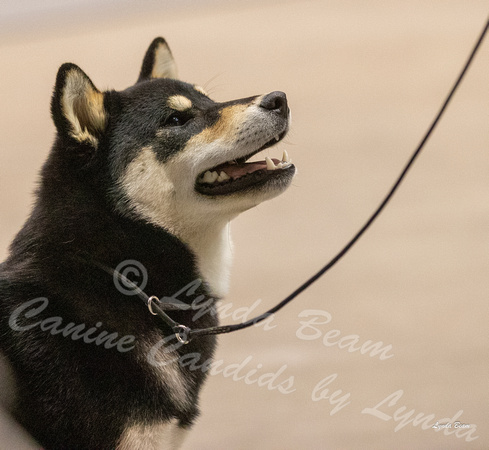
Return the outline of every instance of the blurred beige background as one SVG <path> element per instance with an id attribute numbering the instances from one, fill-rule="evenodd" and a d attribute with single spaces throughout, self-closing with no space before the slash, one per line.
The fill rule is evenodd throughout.
<path id="1" fill-rule="evenodd" d="M 0 257 L 4 259 L 10 241 L 28 215 L 38 173 L 53 140 L 54 130 L 49 114 L 49 101 L 58 66 L 69 60 L 81 66 L 99 88 L 123 89 L 136 81 L 144 52 L 153 38 L 163 34 L 171 45 L 183 79 L 203 85 L 220 102 L 276 90 L 287 92 L 294 121 L 288 139 L 268 154 L 278 156 L 286 148 L 300 171 L 291 189 L 282 196 L 240 216 L 234 223 L 235 261 L 224 323 L 260 313 L 285 297 L 340 249 L 379 203 L 422 136 L 455 79 L 485 21 L 489 9 L 486 1 L 336 1 L 191 2 L 77 3 L 24 15 L 4 14 L 0 35 Z M 261 327 L 221 337 L 217 356 L 229 374 L 210 377 L 202 396 L 202 414 L 183 449 L 489 449 L 489 339 L 487 330 L 489 290 L 489 82 L 489 44 L 487 40 L 443 119 L 400 191 L 375 225 L 334 269 L 275 317 L 268 332 Z M 368 341 L 388 348 L 386 359 L 352 350 Z M 471 427 L 449 434 L 421 425 L 459 421 Z M 331 321 L 306 330 L 300 327 L 308 311 Z M 268 374 L 268 386 L 244 382 Z M 244 363 L 233 379 L 232 364 Z M 6 435 L 0 437 L 0 448 L 8 448 Z"/>

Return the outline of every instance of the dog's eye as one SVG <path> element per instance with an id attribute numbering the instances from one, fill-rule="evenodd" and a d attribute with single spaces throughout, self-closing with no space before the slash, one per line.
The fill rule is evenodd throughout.
<path id="1" fill-rule="evenodd" d="M 191 119 L 190 115 L 181 113 L 173 113 L 164 121 L 163 126 L 169 127 L 174 126 L 182 126 Z"/>

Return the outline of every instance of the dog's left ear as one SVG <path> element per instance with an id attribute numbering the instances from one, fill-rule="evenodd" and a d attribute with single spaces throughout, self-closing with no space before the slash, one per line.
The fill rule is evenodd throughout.
<path id="1" fill-rule="evenodd" d="M 77 66 L 67 62 L 61 66 L 58 72 L 51 105 L 52 116 L 59 134 L 66 138 L 71 138 L 78 142 L 87 144 L 96 149 L 98 145 L 100 137 L 105 130 L 107 121 L 107 114 L 104 107 L 104 94 L 99 91 L 85 73 Z"/>
<path id="2" fill-rule="evenodd" d="M 139 77 L 138 82 L 156 78 L 165 78 L 178 79 L 177 68 L 168 44 L 162 37 L 154 39 L 147 51 L 145 56 L 143 62 Z"/>

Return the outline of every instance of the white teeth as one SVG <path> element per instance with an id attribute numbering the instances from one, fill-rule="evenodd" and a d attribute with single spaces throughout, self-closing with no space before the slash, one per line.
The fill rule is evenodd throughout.
<path id="1" fill-rule="evenodd" d="M 291 162 L 291 160 L 286 150 L 283 151 L 282 162 L 289 163 Z"/>
<path id="2" fill-rule="evenodd" d="M 265 159 L 267 166 L 267 170 L 276 170 L 276 167 L 273 161 L 267 156 Z"/>
<path id="3" fill-rule="evenodd" d="M 222 182 L 230 179 L 231 178 L 227 173 L 223 171 L 219 174 L 215 171 L 206 171 L 200 180 L 201 183 L 212 184 L 216 182 Z"/>
<path id="4" fill-rule="evenodd" d="M 226 172 L 222 171 L 217 179 L 218 182 L 222 182 L 230 179 L 230 175 L 229 177 Z"/>
<path id="5" fill-rule="evenodd" d="M 292 160 L 290 158 L 287 152 L 285 151 L 284 151 L 282 159 L 282 161 L 276 164 L 275 164 L 271 158 L 267 157 L 265 159 L 267 166 L 267 170 L 273 170 L 285 168 L 289 166 L 290 166 Z"/>
<path id="6" fill-rule="evenodd" d="M 209 171 L 206 171 L 203 175 L 201 179 L 201 182 L 205 183 L 209 183 L 210 181 L 211 175 Z"/>
<path id="7" fill-rule="evenodd" d="M 203 176 L 202 178 L 202 182 L 205 183 L 211 184 L 215 182 L 218 178 L 219 176 L 216 171 L 210 172 L 211 171 L 206 171 Z"/>
<path id="8" fill-rule="evenodd" d="M 199 183 L 212 184 L 217 182 L 219 183 L 232 179 L 225 171 L 218 172 L 209 170 L 204 173 L 198 180 Z M 286 150 L 283 151 L 282 161 L 275 164 L 271 158 L 267 156 L 265 159 L 267 170 L 271 171 L 279 169 L 283 169 L 288 167 L 291 165 L 292 161 L 288 154 Z M 235 161 L 234 162 L 230 162 L 230 164 L 237 164 Z M 276 138 L 278 141 L 278 136 Z"/>
<path id="9" fill-rule="evenodd" d="M 276 141 L 279 141 L 280 140 L 279 135 L 277 135 L 274 137 Z"/>

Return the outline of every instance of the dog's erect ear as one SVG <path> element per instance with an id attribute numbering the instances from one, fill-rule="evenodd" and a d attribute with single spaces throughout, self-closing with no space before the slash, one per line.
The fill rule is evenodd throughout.
<path id="1" fill-rule="evenodd" d="M 77 66 L 67 62 L 61 66 L 58 72 L 56 83 L 51 105 L 52 116 L 59 133 L 65 136 L 70 136 L 79 142 L 83 142 L 97 148 L 100 136 L 106 128 L 107 116 L 104 106 L 104 94 L 98 91 L 86 74 Z"/>
<path id="2" fill-rule="evenodd" d="M 147 51 L 145 56 L 143 62 L 138 81 L 139 82 L 155 78 L 166 78 L 177 79 L 178 77 L 176 65 L 169 47 L 165 40 L 161 37 L 154 39 Z"/>

